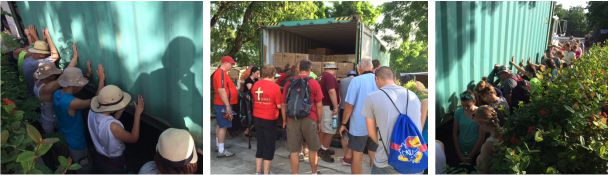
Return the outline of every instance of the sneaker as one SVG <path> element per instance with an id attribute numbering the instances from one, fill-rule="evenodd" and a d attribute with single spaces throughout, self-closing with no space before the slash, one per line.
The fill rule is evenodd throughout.
<path id="1" fill-rule="evenodd" d="M 334 163 L 335 160 L 334 159 L 331 155 L 327 154 L 326 150 L 325 152 L 324 150 L 325 154 L 320 154 L 317 156 L 321 157 L 322 160 L 329 163 Z"/>
<path id="2" fill-rule="evenodd" d="M 327 154 L 331 155 L 335 155 L 335 151 L 329 148 L 326 150 L 325 150 Z"/>
<path id="3" fill-rule="evenodd" d="M 225 143 L 225 147 L 224 145 L 225 149 L 231 148 L 232 145 L 226 144 Z M 219 149 L 216 145 L 215 149 L 215 153 L 216 152 L 220 151 L 217 149 Z"/>
<path id="4" fill-rule="evenodd" d="M 347 166 L 351 166 L 352 160 L 352 158 L 346 159 L 348 158 L 342 158 L 342 165 Z"/>
<path id="5" fill-rule="evenodd" d="M 303 154 L 299 154 L 298 156 L 299 158 L 299 162 L 304 162 L 304 155 Z"/>
<path id="6" fill-rule="evenodd" d="M 217 154 L 217 158 L 227 157 L 231 157 L 235 155 L 234 153 L 227 151 L 229 150 L 224 150 L 224 151 L 223 153 L 219 153 Z"/>

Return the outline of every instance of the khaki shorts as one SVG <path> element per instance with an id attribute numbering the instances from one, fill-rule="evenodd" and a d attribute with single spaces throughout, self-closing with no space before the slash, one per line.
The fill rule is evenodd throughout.
<path id="1" fill-rule="evenodd" d="M 333 121 L 332 115 L 332 111 L 330 108 L 330 106 L 323 106 L 323 115 L 321 118 L 321 131 L 324 133 L 331 134 L 335 134 L 337 130 L 338 129 L 333 128 L 332 125 L 332 119 Z"/>
<path id="2" fill-rule="evenodd" d="M 310 150 L 317 151 L 320 147 L 320 143 L 319 139 L 317 126 L 316 122 L 309 118 L 299 119 L 298 120 L 288 117 L 288 121 L 286 126 L 287 134 L 287 143 L 288 149 L 291 153 L 296 152 L 300 152 L 304 140 L 307 144 Z"/>

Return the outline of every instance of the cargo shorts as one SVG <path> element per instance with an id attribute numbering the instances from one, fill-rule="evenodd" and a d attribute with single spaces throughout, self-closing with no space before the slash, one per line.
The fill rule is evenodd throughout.
<path id="1" fill-rule="evenodd" d="M 287 135 L 287 142 L 288 150 L 292 153 L 296 152 L 300 152 L 303 142 L 307 143 L 309 150 L 318 150 L 320 147 L 320 142 L 318 134 L 318 127 L 316 122 L 310 118 L 296 119 L 288 117 L 288 121 L 286 125 Z"/>

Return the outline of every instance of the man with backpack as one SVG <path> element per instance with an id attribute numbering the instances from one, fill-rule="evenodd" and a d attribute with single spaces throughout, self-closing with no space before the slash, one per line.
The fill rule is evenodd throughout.
<path id="1" fill-rule="evenodd" d="M 237 89 L 235 85 L 227 73 L 236 62 L 229 56 L 223 56 L 221 59 L 221 65 L 212 75 L 212 84 L 215 94 L 213 103 L 214 107 L 216 122 L 216 140 L 218 151 L 217 157 L 229 157 L 234 156 L 234 153 L 225 150 L 224 140 L 226 135 L 227 129 L 232 127 L 232 117 L 233 111 L 231 105 L 238 104 L 238 98 Z"/>
<path id="2" fill-rule="evenodd" d="M 504 66 L 499 66 L 497 70 L 496 76 L 498 76 L 500 80 L 499 87 L 508 101 L 510 108 L 510 112 L 517 108 L 519 103 L 522 102 L 526 104 L 530 101 L 530 83 L 526 80 L 520 76 L 516 74 L 512 74 L 511 70 Z"/>
<path id="3" fill-rule="evenodd" d="M 364 107 L 364 99 L 371 93 L 378 90 L 375 80 L 373 71 L 374 69 L 371 59 L 362 59 L 358 65 L 358 68 L 361 74 L 351 80 L 347 91 L 342 122 L 338 133 L 342 136 L 348 133 L 349 137 L 348 146 L 352 151 L 352 158 L 351 169 L 353 174 L 362 174 L 362 165 L 364 152 L 367 148 L 369 157 L 372 160 L 377 149 L 378 145 L 374 144 L 373 142 L 368 136 L 365 117 L 361 112 Z M 349 130 L 347 131 L 346 126 L 346 122 L 350 122 Z"/>
<path id="4" fill-rule="evenodd" d="M 323 94 L 319 83 L 315 80 L 309 77 L 312 63 L 308 60 L 301 60 L 299 66 L 299 74 L 288 79 L 283 89 L 284 103 L 281 109 L 283 122 L 282 126 L 287 129 L 287 144 L 290 155 L 290 162 L 292 173 L 299 174 L 299 160 L 298 155 L 301 150 L 301 146 L 303 141 L 307 144 L 310 150 L 320 150 L 320 141 L 318 135 L 319 131 L 319 117 L 323 115 L 322 104 Z M 317 151 L 309 151 L 309 158 L 312 173 L 317 174 L 317 161 L 318 163 Z"/>
<path id="5" fill-rule="evenodd" d="M 420 137 L 422 131 L 421 122 L 421 102 L 415 93 L 395 84 L 393 71 L 388 67 L 383 66 L 377 69 L 375 73 L 375 81 L 380 90 L 372 93 L 365 98 L 363 107 L 362 114 L 366 116 L 366 125 L 368 129 L 368 134 L 372 141 L 380 146 L 376 150 L 376 154 L 373 160 L 374 164 L 371 174 L 397 174 L 405 172 L 414 173 L 421 173 L 426 167 L 426 160 L 422 157 L 426 155 L 426 145 L 422 137 Z M 404 157 L 409 158 L 414 157 L 408 161 L 416 166 L 401 166 L 390 163 L 388 150 L 395 149 L 395 144 L 391 143 L 415 143 L 406 145 L 413 146 L 402 149 L 416 150 L 411 152 L 406 152 Z M 418 133 L 419 135 L 413 134 L 406 137 L 398 138 L 392 133 L 404 133 L 403 129 L 407 129 L 410 125 L 416 127 L 410 127 L 411 133 Z M 405 117 L 409 118 L 408 126 L 399 123 L 400 117 Z M 416 144 L 416 139 L 408 139 L 410 138 L 419 138 L 419 144 Z M 402 167 L 403 171 L 398 172 Z M 408 120 L 404 118 L 400 120 Z M 398 144 L 400 147 L 404 145 Z"/>

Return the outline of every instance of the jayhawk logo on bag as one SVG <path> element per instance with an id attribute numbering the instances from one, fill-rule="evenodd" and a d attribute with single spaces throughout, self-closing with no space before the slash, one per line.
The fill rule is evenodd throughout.
<path id="1" fill-rule="evenodd" d="M 418 136 L 409 136 L 404 142 L 400 144 L 395 144 L 394 142 L 391 146 L 391 150 L 392 149 L 399 152 L 400 154 L 398 158 L 398 160 L 405 162 L 418 163 L 419 163 L 423 156 L 423 152 L 427 151 L 427 145 L 425 144 L 421 144 L 421 142 Z"/>

